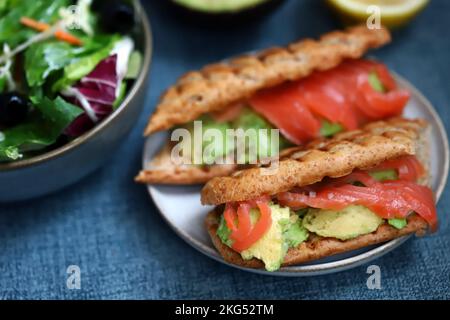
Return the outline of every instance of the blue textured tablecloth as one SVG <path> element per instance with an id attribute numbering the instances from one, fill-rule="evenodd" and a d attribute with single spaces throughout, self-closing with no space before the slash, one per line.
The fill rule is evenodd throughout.
<path id="1" fill-rule="evenodd" d="M 369 290 L 366 285 L 366 266 L 331 275 L 309 278 L 286 278 L 259 276 L 231 268 L 212 260 L 193 249 L 176 236 L 161 218 L 143 186 L 134 184 L 132 178 L 141 167 L 142 131 L 161 91 L 187 70 L 246 51 L 289 42 L 307 36 L 316 36 L 336 28 L 338 24 L 318 0 L 290 0 L 259 24 L 245 25 L 228 31 L 207 29 L 191 26 L 176 19 L 155 1 L 147 1 L 146 7 L 152 22 L 155 48 L 147 103 L 141 119 L 123 145 L 103 168 L 70 188 L 37 200 L 0 207 L 0 298 L 79 299 L 108 299 L 235 298 L 377 299 L 384 298 L 415 299 L 450 298 L 450 233 L 448 211 L 450 207 L 450 189 L 447 188 L 439 204 L 440 229 L 438 233 L 423 239 L 413 240 L 374 262 L 381 267 L 381 290 Z M 433 103 L 448 128 L 450 124 L 450 38 L 448 26 L 450 19 L 450 1 L 434 0 L 425 11 L 408 28 L 395 33 L 395 42 L 374 54 L 418 87 Z M 69 290 L 66 285 L 66 269 L 71 263 L 81 267 L 81 290 Z"/>

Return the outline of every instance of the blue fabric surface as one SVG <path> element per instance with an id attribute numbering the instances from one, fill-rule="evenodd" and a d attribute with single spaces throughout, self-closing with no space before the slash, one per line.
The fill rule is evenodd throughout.
<path id="1" fill-rule="evenodd" d="M 139 169 L 143 142 L 141 134 L 159 94 L 183 72 L 242 52 L 288 42 L 306 36 L 315 36 L 336 28 L 338 24 L 318 0 L 290 0 L 260 23 L 231 29 L 227 31 L 195 27 L 177 20 L 155 1 L 147 1 L 146 6 L 153 25 L 155 51 L 146 107 L 139 122 L 124 144 L 103 168 L 70 188 L 38 200 L 0 206 L 0 298 L 79 299 L 105 299 L 236 298 L 379 299 L 383 298 L 416 299 L 450 299 L 450 231 L 449 227 L 450 191 L 447 187 L 439 205 L 440 229 L 438 233 L 425 238 L 412 240 L 375 262 L 381 267 L 381 290 L 369 290 L 366 286 L 366 266 L 331 275 L 309 278 L 281 278 L 254 275 L 225 266 L 197 252 L 175 235 L 161 218 L 143 186 L 134 184 L 132 179 Z M 450 64 L 450 41 L 447 24 L 450 19 L 450 1 L 436 0 L 406 29 L 396 32 L 393 44 L 374 54 L 417 86 L 433 102 L 448 129 L 450 125 L 450 90 L 449 86 Z M 81 290 L 69 290 L 66 286 L 66 268 L 73 263 L 81 267 Z"/>

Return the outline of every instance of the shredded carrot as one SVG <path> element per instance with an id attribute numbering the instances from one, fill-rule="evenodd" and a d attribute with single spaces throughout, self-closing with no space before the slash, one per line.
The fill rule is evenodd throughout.
<path id="1" fill-rule="evenodd" d="M 48 24 L 37 21 L 27 17 L 22 17 L 20 20 L 20 22 L 24 25 L 28 27 L 36 30 L 42 32 L 47 30 L 51 27 Z"/>
<path id="2" fill-rule="evenodd" d="M 54 36 L 60 40 L 67 42 L 74 45 L 80 46 L 82 45 L 82 41 L 76 37 L 69 33 L 65 32 L 61 30 L 57 30 Z"/>
<path id="3" fill-rule="evenodd" d="M 49 24 L 42 22 L 26 17 L 21 17 L 20 22 L 24 25 L 28 27 L 38 31 L 43 32 L 51 28 Z M 82 45 L 82 41 L 73 35 L 62 30 L 59 30 L 55 32 L 55 37 L 60 40 L 64 41 L 70 44 L 79 46 Z"/>

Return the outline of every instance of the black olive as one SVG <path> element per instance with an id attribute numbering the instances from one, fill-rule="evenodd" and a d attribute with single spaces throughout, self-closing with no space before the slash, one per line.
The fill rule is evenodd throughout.
<path id="1" fill-rule="evenodd" d="M 0 94 L 0 126 L 5 126 L 10 127 L 18 124 L 25 120 L 30 109 L 30 104 L 27 98 L 20 94 L 16 92 L 11 92 L 7 93 Z"/>
<path id="2" fill-rule="evenodd" d="M 133 28 L 135 24 L 135 15 L 133 6 L 123 0 L 112 0 L 110 1 L 99 1 L 99 4 L 96 5 L 96 8 L 99 14 L 99 24 L 105 31 L 110 32 L 114 32 L 125 33 L 130 32 Z"/>

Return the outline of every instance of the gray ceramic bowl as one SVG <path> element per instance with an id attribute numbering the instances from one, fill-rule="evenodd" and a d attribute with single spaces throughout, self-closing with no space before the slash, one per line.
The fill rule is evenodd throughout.
<path id="1" fill-rule="evenodd" d="M 138 18 L 139 28 L 135 41 L 138 48 L 142 50 L 144 56 L 142 70 L 123 102 L 111 115 L 91 130 L 67 144 L 59 148 L 35 157 L 19 161 L 0 164 L 0 202 L 10 202 L 28 199 L 48 194 L 71 184 L 92 172 L 113 155 L 120 144 L 126 139 L 127 135 L 139 116 L 143 107 L 152 52 L 152 38 L 149 20 L 138 0 L 134 1 Z"/>

